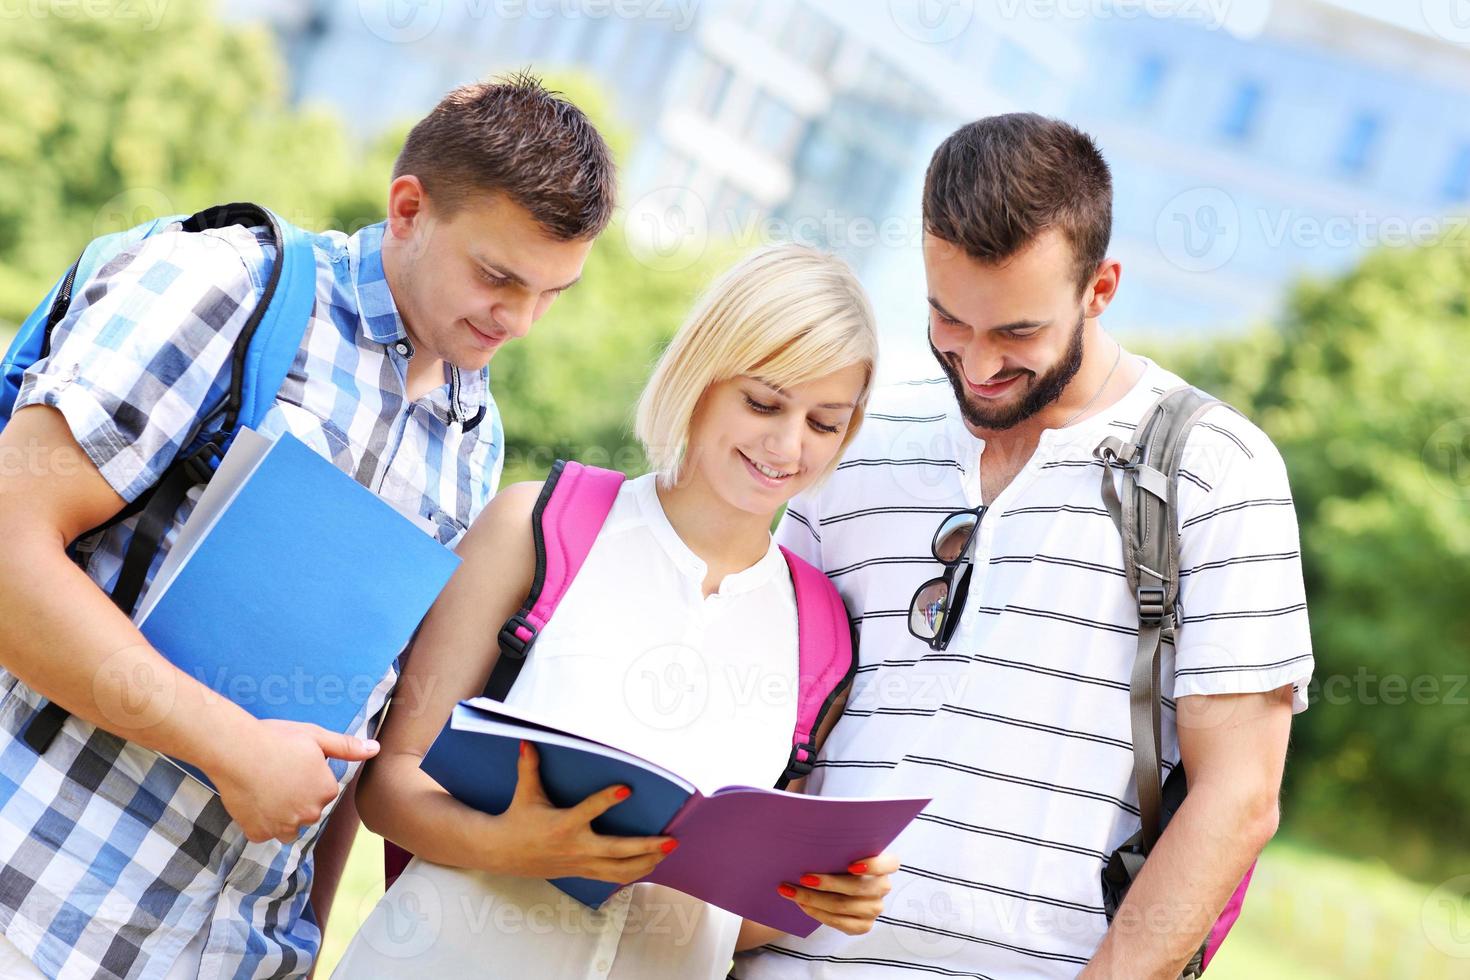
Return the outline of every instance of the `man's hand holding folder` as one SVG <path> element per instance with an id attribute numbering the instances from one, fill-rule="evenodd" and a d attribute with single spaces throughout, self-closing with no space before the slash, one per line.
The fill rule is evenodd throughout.
<path id="1" fill-rule="evenodd" d="M 340 786 L 326 759 L 336 759 L 348 762 L 366 761 L 378 753 L 377 741 L 329 731 L 311 723 L 250 718 L 251 740 L 222 755 L 218 763 L 204 770 L 218 790 L 222 803 L 252 843 L 275 839 L 287 844 L 295 839 L 303 826 L 314 825 L 337 796 Z"/>

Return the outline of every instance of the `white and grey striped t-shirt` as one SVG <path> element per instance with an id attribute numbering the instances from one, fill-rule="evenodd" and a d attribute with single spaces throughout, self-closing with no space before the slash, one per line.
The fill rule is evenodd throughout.
<path id="1" fill-rule="evenodd" d="M 1136 608 L 1123 575 L 1120 538 L 1100 499 L 1100 469 L 1091 452 L 1105 434 L 1127 434 L 1158 394 L 1181 380 L 1151 362 L 1137 385 L 1117 403 L 1072 427 L 1044 432 L 1034 457 L 985 512 L 975 550 L 975 573 L 959 630 L 946 653 L 933 652 L 907 632 L 906 611 L 915 588 L 940 572 L 928 549 L 944 514 L 980 503 L 979 462 L 984 443 L 965 429 L 947 381 L 900 384 L 876 393 L 865 425 L 833 477 L 818 491 L 795 499 L 776 537 L 832 576 L 860 627 L 860 664 L 847 708 L 819 756 L 810 791 L 833 795 L 929 796 L 934 800 L 891 848 L 903 863 L 881 920 L 860 938 L 822 928 L 805 940 L 789 938 L 736 961 L 740 980 L 914 976 L 1011 978 L 1073 976 L 1081 969 L 1106 932 L 1099 877 L 1107 854 L 1139 829 L 1129 726 L 1128 679 L 1135 652 Z M 1164 648 L 1163 750 L 1169 769 L 1178 761 L 1174 697 L 1295 689 L 1294 711 L 1304 710 L 1312 664 L 1295 514 L 1281 457 L 1259 428 L 1222 406 L 1207 413 L 1188 437 L 1180 483 L 1181 587 L 1177 649 Z"/>

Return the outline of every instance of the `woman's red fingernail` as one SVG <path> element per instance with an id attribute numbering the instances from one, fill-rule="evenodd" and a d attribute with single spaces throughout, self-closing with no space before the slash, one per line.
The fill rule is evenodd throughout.
<path id="1" fill-rule="evenodd" d="M 806 874 L 801 877 L 800 881 L 802 885 L 811 888 L 817 888 L 820 884 L 820 879 L 817 875 L 811 874 Z"/>
<path id="2" fill-rule="evenodd" d="M 526 756 L 528 749 L 528 743 L 523 740 L 519 744 L 519 753 L 522 757 Z"/>
<path id="3" fill-rule="evenodd" d="M 621 786 L 616 789 L 614 796 L 618 800 L 624 800 L 631 796 L 631 789 L 625 786 Z"/>
<path id="4" fill-rule="evenodd" d="M 670 840 L 661 845 L 661 850 L 665 855 L 670 854 L 677 848 L 679 844 L 678 840 Z"/>
<path id="5" fill-rule="evenodd" d="M 778 893 L 782 896 L 789 899 L 795 897 L 797 893 L 795 888 L 792 886 L 787 884 L 783 884 L 778 887 Z"/>
<path id="6" fill-rule="evenodd" d="M 854 862 L 848 866 L 849 873 L 856 875 L 862 875 L 867 873 L 868 867 L 867 862 Z"/>

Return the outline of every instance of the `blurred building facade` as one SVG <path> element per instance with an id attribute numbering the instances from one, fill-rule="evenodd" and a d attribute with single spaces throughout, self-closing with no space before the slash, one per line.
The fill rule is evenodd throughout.
<path id="1" fill-rule="evenodd" d="M 925 361 L 918 205 L 924 167 L 935 145 L 958 124 L 982 115 L 1024 109 L 1068 118 L 1096 136 L 1112 166 L 1116 185 L 1114 251 L 1124 262 L 1124 286 L 1107 322 L 1123 333 L 1165 334 L 1241 327 L 1270 314 L 1293 276 L 1339 270 L 1371 247 L 1458 233 L 1470 248 L 1470 231 L 1457 223 L 1470 191 L 1470 47 L 1355 13 L 1325 0 L 1257 0 L 1254 5 L 1181 0 L 1173 17 L 1144 16 L 1138 3 L 1035 3 L 1007 0 L 273 0 L 265 6 L 241 1 L 234 14 L 268 19 L 283 42 L 297 100 L 331 102 L 367 136 L 387 121 L 416 117 L 454 85 L 512 68 L 578 69 L 598 77 L 638 142 L 624 167 L 629 236 L 701 241 L 700 236 L 792 237 L 834 248 L 859 267 L 884 323 L 888 373 L 904 373 Z"/>

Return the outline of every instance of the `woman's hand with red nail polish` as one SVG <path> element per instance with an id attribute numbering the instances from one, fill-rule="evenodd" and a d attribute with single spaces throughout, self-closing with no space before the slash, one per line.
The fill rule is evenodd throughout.
<path id="1" fill-rule="evenodd" d="M 605 788 L 572 807 L 558 808 L 547 797 L 539 777 L 539 755 L 534 745 L 523 741 L 518 764 L 518 780 L 513 799 L 504 813 L 495 818 L 505 835 L 503 846 L 497 847 L 497 867 L 486 870 L 525 877 L 552 878 L 573 876 L 626 884 L 643 878 L 677 846 L 677 841 L 668 837 L 624 837 L 598 834 L 591 826 L 592 821 L 631 796 L 630 787 L 619 785 Z"/>
<path id="2" fill-rule="evenodd" d="M 890 876 L 900 868 L 899 862 L 891 855 L 885 853 L 851 863 L 848 874 L 806 874 L 801 877 L 799 886 L 787 883 L 777 889 L 781 895 L 797 903 L 804 912 L 826 925 L 850 935 L 859 935 L 870 931 L 875 920 L 883 912 L 883 899 L 891 890 Z"/>

